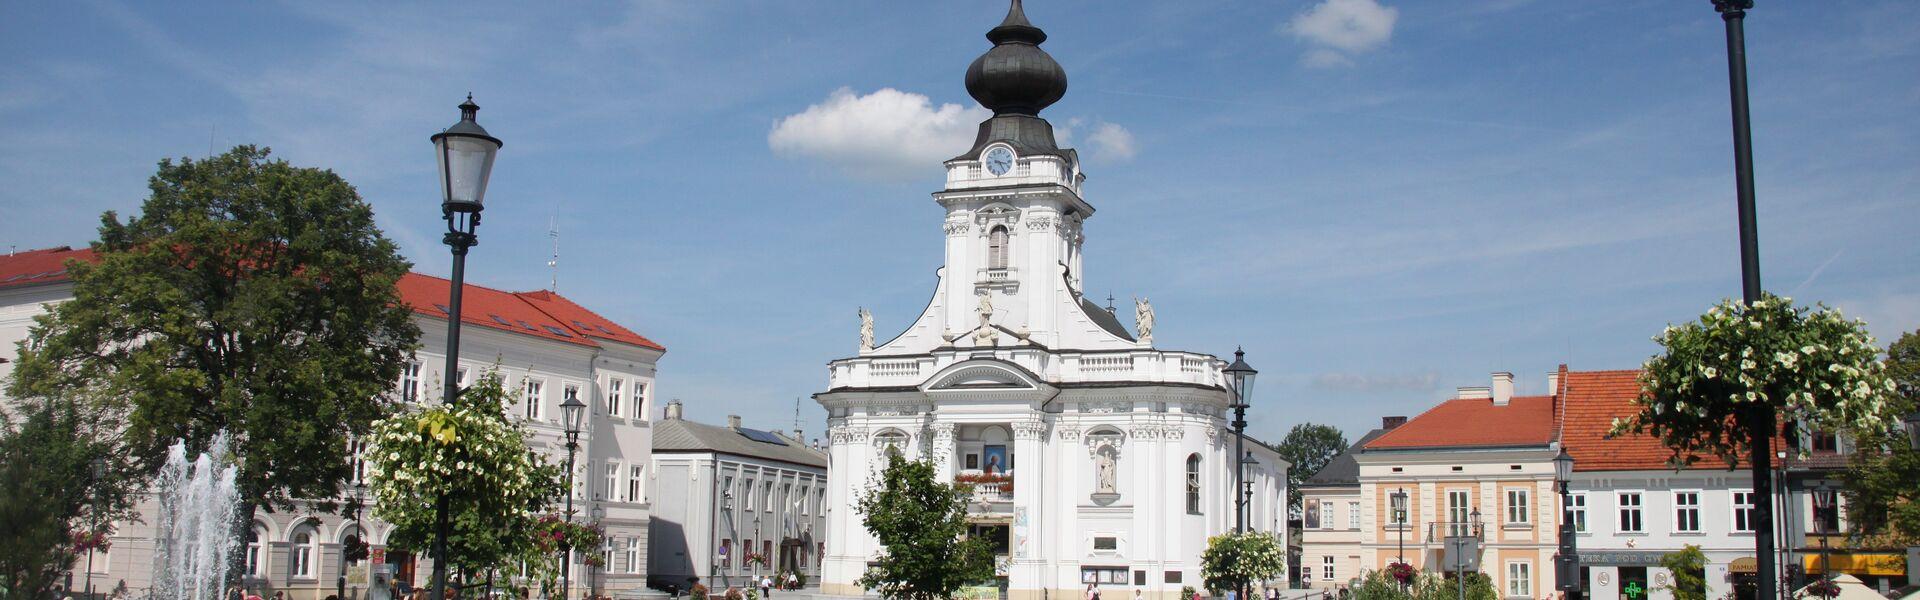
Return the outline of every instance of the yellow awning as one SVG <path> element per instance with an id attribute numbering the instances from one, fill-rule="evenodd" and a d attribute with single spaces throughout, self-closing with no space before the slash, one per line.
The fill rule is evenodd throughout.
<path id="1" fill-rule="evenodd" d="M 1824 563 L 1832 572 L 1859 575 L 1890 576 L 1899 576 L 1905 573 L 1902 567 L 1905 557 L 1891 553 L 1854 553 L 1842 554 L 1836 553 L 1828 556 Z M 1823 559 L 1817 554 L 1802 556 L 1805 573 L 1818 574 L 1822 572 Z"/>

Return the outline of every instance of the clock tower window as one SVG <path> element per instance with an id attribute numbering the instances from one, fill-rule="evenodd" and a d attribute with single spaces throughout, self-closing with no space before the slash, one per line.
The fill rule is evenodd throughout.
<path id="1" fill-rule="evenodd" d="M 990 231 L 988 237 L 988 264 L 990 269 L 1004 269 L 1008 267 L 1007 262 L 1009 235 L 1008 229 L 1004 226 L 996 225 Z"/>

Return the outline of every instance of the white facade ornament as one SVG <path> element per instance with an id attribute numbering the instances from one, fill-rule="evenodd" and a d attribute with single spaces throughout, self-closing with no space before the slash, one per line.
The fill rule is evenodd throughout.
<path id="1" fill-rule="evenodd" d="M 1135 300 L 1136 308 L 1136 329 L 1141 343 L 1151 343 L 1155 321 L 1155 315 L 1148 299 L 1143 297 Z"/>
<path id="2" fill-rule="evenodd" d="M 1046 423 L 1036 420 L 1028 420 L 1013 423 L 1014 435 L 1015 439 L 1020 440 L 1043 440 L 1047 429 Z"/>
<path id="3" fill-rule="evenodd" d="M 1047 231 L 1053 228 L 1055 222 L 1052 216 L 1048 215 L 1039 215 L 1029 218 L 1026 223 L 1029 230 L 1039 232 Z"/>
<path id="4" fill-rule="evenodd" d="M 1081 412 L 1091 414 L 1106 414 L 1130 412 L 1132 408 L 1132 403 L 1125 401 L 1099 401 L 1095 402 L 1085 402 L 1081 403 Z"/>
<path id="5" fill-rule="evenodd" d="M 944 223 L 944 230 L 947 235 L 964 235 L 970 230 L 970 222 L 963 220 L 949 220 Z"/>
<path id="6" fill-rule="evenodd" d="M 861 352 L 870 352 L 873 348 L 873 321 L 871 312 L 861 306 L 858 313 L 860 321 L 859 337 L 860 343 L 859 348 Z"/>
<path id="7" fill-rule="evenodd" d="M 1096 482 L 1095 491 L 1100 494 L 1117 494 L 1116 468 L 1116 451 L 1110 448 L 1097 452 L 1094 459 L 1095 465 Z"/>

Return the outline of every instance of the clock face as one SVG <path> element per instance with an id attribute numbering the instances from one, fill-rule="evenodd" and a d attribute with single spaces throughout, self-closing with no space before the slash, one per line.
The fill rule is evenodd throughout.
<path id="1" fill-rule="evenodd" d="M 1008 148 L 1002 146 L 991 149 L 985 154 L 985 162 L 987 170 L 995 176 L 1003 175 L 1010 171 L 1014 156 Z"/>

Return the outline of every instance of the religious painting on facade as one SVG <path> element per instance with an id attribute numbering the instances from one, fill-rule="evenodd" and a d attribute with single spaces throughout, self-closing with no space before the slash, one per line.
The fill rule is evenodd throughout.
<path id="1" fill-rule="evenodd" d="M 990 474 L 1005 472 L 1010 467 L 1007 462 L 1006 445 L 986 445 L 983 449 L 983 469 L 985 473 Z"/>
<path id="2" fill-rule="evenodd" d="M 1320 504 L 1319 500 L 1313 499 L 1307 499 L 1305 502 L 1305 508 L 1303 512 L 1303 527 L 1306 529 L 1319 529 L 1321 526 L 1321 517 Z"/>

